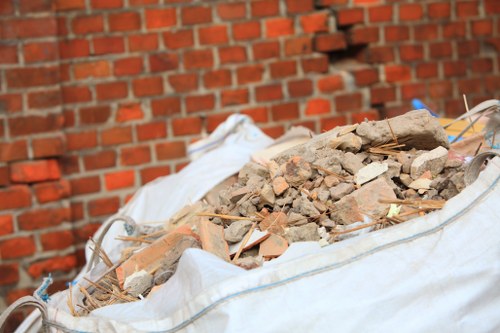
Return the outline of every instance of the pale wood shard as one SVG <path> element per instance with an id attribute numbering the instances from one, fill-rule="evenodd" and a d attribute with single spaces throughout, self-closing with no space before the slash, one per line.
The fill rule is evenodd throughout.
<path id="1" fill-rule="evenodd" d="M 260 244 L 259 255 L 266 259 L 276 258 L 282 255 L 288 248 L 288 243 L 285 238 L 275 234 L 271 234 L 269 237 Z"/>

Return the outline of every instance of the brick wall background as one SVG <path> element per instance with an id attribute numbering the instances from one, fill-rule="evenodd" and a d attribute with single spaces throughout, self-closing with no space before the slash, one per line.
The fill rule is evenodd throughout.
<path id="1" fill-rule="evenodd" d="M 466 94 L 471 105 L 486 99 L 500 97 L 500 2 L 496 0 L 233 0 L 1 0 L 0 5 L 0 310 L 19 297 L 32 292 L 42 276 L 52 273 L 56 281 L 51 291 L 61 289 L 83 263 L 83 244 L 103 221 L 125 203 L 138 187 L 157 177 L 180 170 L 187 162 L 185 145 L 212 130 L 230 114 L 237 112 L 249 115 L 269 135 L 277 137 L 292 125 L 304 125 L 318 132 L 351 122 L 394 116 L 411 109 L 410 100 L 417 96 L 445 115 L 453 117 L 465 111 L 462 94 Z"/>

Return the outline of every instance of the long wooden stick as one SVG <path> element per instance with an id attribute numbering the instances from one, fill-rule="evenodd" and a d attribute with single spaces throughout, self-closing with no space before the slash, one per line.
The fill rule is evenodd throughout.
<path id="1" fill-rule="evenodd" d="M 257 222 L 253 222 L 252 226 L 243 240 L 239 248 L 232 261 L 234 264 L 241 254 L 243 250 L 250 238 L 253 233 L 253 232 L 256 227 Z"/>
<path id="2" fill-rule="evenodd" d="M 222 218 L 220 219 L 235 220 L 250 220 L 254 221 L 259 220 L 259 218 L 253 217 L 245 217 L 228 215 L 211 213 L 206 213 L 202 212 L 195 215 L 199 216 L 216 217 Z"/>

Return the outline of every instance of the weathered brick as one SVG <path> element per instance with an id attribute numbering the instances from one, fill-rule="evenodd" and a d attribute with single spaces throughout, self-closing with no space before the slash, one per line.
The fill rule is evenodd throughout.
<path id="1" fill-rule="evenodd" d="M 212 110 L 215 106 L 215 96 L 212 94 L 206 94 L 202 95 L 195 95 L 187 96 L 185 100 L 186 108 L 187 113 L 191 112 L 196 112 L 201 111 Z"/>
<path id="2" fill-rule="evenodd" d="M 151 33 L 149 34 L 145 34 L 129 35 L 128 38 L 129 49 L 133 52 L 138 51 L 150 51 L 158 49 L 158 35 L 155 33 Z"/>
<path id="3" fill-rule="evenodd" d="M 33 237 L 21 237 L 5 240 L 0 242 L 0 257 L 5 260 L 23 257 L 32 255 L 36 252 L 36 248 Z"/>
<path id="4" fill-rule="evenodd" d="M 87 34 L 103 32 L 104 30 L 104 17 L 101 15 L 88 15 L 86 16 L 78 16 L 73 19 L 71 23 L 72 29 L 74 33 L 78 35 L 81 34 Z"/>
<path id="5" fill-rule="evenodd" d="M 331 104 L 329 100 L 321 98 L 317 98 L 313 99 L 308 100 L 305 112 L 306 115 L 311 116 L 309 115 L 327 114 L 331 113 L 332 107 L 331 109 Z"/>
<path id="6" fill-rule="evenodd" d="M 335 111 L 340 112 L 357 111 L 361 109 L 363 105 L 363 98 L 361 93 L 352 93 L 346 94 L 339 95 L 334 98 L 335 104 Z"/>
<path id="7" fill-rule="evenodd" d="M 119 59 L 114 62 L 114 75 L 119 76 L 125 76 L 137 74 L 141 73 L 143 70 L 143 61 L 141 57 L 130 57 L 128 58 Z"/>
<path id="8" fill-rule="evenodd" d="M 180 113 L 181 109 L 180 98 L 176 97 L 168 97 L 151 101 L 151 107 L 153 111 L 153 116 L 166 116 Z"/>
<path id="9" fill-rule="evenodd" d="M 290 35 L 294 34 L 295 30 L 294 29 L 293 20 L 288 18 L 276 18 L 272 19 L 265 20 L 266 34 L 266 38 L 273 38 Z"/>
<path id="10" fill-rule="evenodd" d="M 285 43 L 285 56 L 301 55 L 308 54 L 312 52 L 313 45 L 313 41 L 312 37 L 306 37 L 308 36 L 304 37 L 299 37 L 291 39 L 288 39 Z"/>
<path id="11" fill-rule="evenodd" d="M 108 173 L 104 175 L 105 186 L 108 191 L 110 191 L 130 187 L 134 186 L 135 180 L 135 175 L 133 170 L 125 170 L 123 171 L 119 171 Z"/>
<path id="12" fill-rule="evenodd" d="M 321 91 L 319 92 L 328 93 L 336 91 L 341 90 L 344 88 L 344 84 L 343 79 L 341 75 L 329 75 L 331 76 L 326 76 L 318 80 L 318 89 Z"/>
<path id="13" fill-rule="evenodd" d="M 45 233 L 40 236 L 40 238 L 43 250 L 47 251 L 54 250 L 62 250 L 67 248 L 73 245 L 74 240 L 74 236 L 72 231 L 68 230 L 63 230 L 65 231 L 60 231 Z"/>
<path id="14" fill-rule="evenodd" d="M 253 44 L 252 48 L 254 61 L 255 60 L 260 60 L 280 57 L 280 46 L 279 42 L 275 42 L 274 41 L 270 42 L 262 42 Z"/>
<path id="15" fill-rule="evenodd" d="M 309 33 L 328 32 L 328 18 L 329 16 L 328 12 L 320 12 L 317 13 L 306 15 L 300 17 L 300 22 L 302 29 L 305 33 Z"/>
<path id="16" fill-rule="evenodd" d="M 167 134 L 167 130 L 165 121 L 156 121 L 158 122 L 149 123 L 145 124 L 137 125 L 136 129 L 137 137 L 139 141 L 144 141 L 157 139 L 161 138 L 165 138 Z"/>
<path id="17" fill-rule="evenodd" d="M 212 51 L 209 49 L 204 50 L 198 50 L 186 51 L 184 54 L 184 65 L 187 70 L 193 69 L 210 68 L 213 66 L 214 62 Z"/>
<path id="18" fill-rule="evenodd" d="M 34 189 L 35 195 L 39 203 L 44 203 L 56 201 L 69 197 L 71 191 L 70 187 L 70 183 L 66 180 L 61 180 L 59 181 L 45 182 L 37 184 L 33 187 Z"/>
<path id="19" fill-rule="evenodd" d="M 138 12 L 123 12 L 119 13 L 115 13 L 108 16 L 109 28 L 111 32 L 118 31 L 131 31 L 140 29 L 141 24 L 141 20 L 140 16 Z M 147 17 L 147 10 L 146 15 Z"/>
<path id="20" fill-rule="evenodd" d="M 163 34 L 163 38 L 165 46 L 170 49 L 177 50 L 177 49 L 186 48 L 194 45 L 194 40 L 193 31 L 190 29 L 186 29 L 184 30 L 168 31 Z"/>
<path id="21" fill-rule="evenodd" d="M 132 142 L 132 130 L 130 126 L 126 127 L 120 126 L 122 127 L 118 127 L 107 129 L 102 131 L 101 136 L 101 141 L 102 145 L 107 146 L 111 146 L 119 144 L 129 143 Z"/>
<path id="22" fill-rule="evenodd" d="M 42 86 L 47 86 L 59 83 L 59 71 L 58 67 L 51 66 L 49 67 L 32 67 L 34 68 L 26 67 L 6 70 L 5 74 L 8 87 L 11 88 L 24 88 Z"/>
<path id="23" fill-rule="evenodd" d="M 149 167 L 140 170 L 141 180 L 141 184 L 143 185 L 159 177 L 169 175 L 170 173 L 170 167 L 167 165 L 163 166 L 159 166 Z"/>
<path id="24" fill-rule="evenodd" d="M 178 68 L 179 64 L 179 60 L 177 54 L 173 53 L 162 53 L 158 54 L 153 54 L 149 56 L 149 67 L 151 72 L 162 72 L 174 70 Z"/>
<path id="25" fill-rule="evenodd" d="M 174 136 L 192 135 L 201 133 L 202 127 L 202 121 L 200 117 L 185 117 L 172 120 L 172 125 Z"/>
<path id="26" fill-rule="evenodd" d="M 24 58 L 27 63 L 37 62 L 44 61 L 53 61 L 59 59 L 58 45 L 54 42 L 35 42 L 31 43 L 24 44 L 23 50 Z M 2 63 L 2 59 L 9 55 L 8 50 L 5 50 L 4 47 L 0 47 L 0 53 L 1 51 L 0 59 L 0 63 Z M 14 54 L 16 55 L 13 59 L 14 59 L 14 63 L 17 62 L 17 56 L 15 52 Z"/>
<path id="27" fill-rule="evenodd" d="M 229 47 L 219 48 L 218 50 L 220 63 L 222 64 L 237 63 L 245 62 L 247 60 L 247 56 L 245 47 L 239 46 L 231 46 L 233 47 Z"/>
<path id="28" fill-rule="evenodd" d="M 102 83 L 95 86 L 97 98 L 98 101 L 112 100 L 117 99 L 125 98 L 128 94 L 128 86 L 126 82 L 110 82 L 108 83 Z"/>
<path id="29" fill-rule="evenodd" d="M 0 162 L 10 162 L 18 160 L 23 160 L 28 158 L 27 142 L 24 140 L 17 140 L 19 141 L 7 142 L 0 142 Z"/>
<path id="30" fill-rule="evenodd" d="M 16 162 L 10 165 L 10 174 L 12 182 L 23 183 L 29 183 L 45 181 L 50 180 L 56 180 L 61 178 L 61 172 L 60 167 L 57 161 L 52 159 L 47 160 L 41 160 L 25 162 Z"/>
<path id="31" fill-rule="evenodd" d="M 29 275 L 34 278 L 38 278 L 43 275 L 51 273 L 54 274 L 59 271 L 68 272 L 76 268 L 77 263 L 75 255 L 69 255 L 63 256 L 55 257 L 48 259 L 38 261 L 34 263 L 29 266 L 28 271 Z"/>
<path id="32" fill-rule="evenodd" d="M 294 119 L 298 119 L 300 116 L 298 103 L 296 102 L 291 102 L 287 103 L 279 104 L 271 106 L 271 111 L 272 119 L 275 121 L 281 121 Z"/>
<path id="33" fill-rule="evenodd" d="M 101 216 L 110 215 L 116 212 L 120 206 L 120 199 L 117 197 L 111 197 L 107 198 L 102 198 L 91 200 L 88 204 L 88 209 L 89 215 L 93 217 L 97 216 Z"/>
<path id="34" fill-rule="evenodd" d="M 176 19 L 176 12 L 175 8 L 167 8 L 163 9 L 146 9 L 145 13 L 146 27 L 149 29 L 155 29 L 168 27 L 176 25 L 177 20 Z"/>
<path id="35" fill-rule="evenodd" d="M 89 171 L 114 167 L 116 166 L 116 152 L 113 150 L 105 150 L 94 153 L 88 154 L 83 157 L 83 161 L 85 170 Z M 93 179 L 93 183 L 97 180 Z"/>
<path id="36" fill-rule="evenodd" d="M 269 85 L 259 86 L 255 88 L 255 92 L 256 100 L 260 102 L 266 101 L 270 101 L 279 100 L 283 99 L 283 93 L 281 84 L 271 84 Z"/>
<path id="37" fill-rule="evenodd" d="M 236 74 L 237 72 L 237 80 L 239 85 L 243 85 L 249 83 L 256 82 L 260 82 L 262 79 L 264 71 L 264 66 L 260 64 L 256 64 L 258 65 L 250 65 L 238 68 Z"/>
<path id="38" fill-rule="evenodd" d="M 149 146 L 135 146 L 133 147 L 122 148 L 120 154 L 120 163 L 125 166 L 145 164 L 151 161 L 151 155 Z"/>
<path id="39" fill-rule="evenodd" d="M 288 84 L 288 92 L 291 98 L 292 97 L 301 97 L 310 96 L 313 92 L 313 85 L 311 80 L 307 79 L 300 79 L 302 80 L 289 81 Z"/>
<path id="40" fill-rule="evenodd" d="M 13 224 L 13 220 L 12 215 L 0 215 L 0 236 L 2 236 L 13 233 L 14 229 Z"/>
<path id="41" fill-rule="evenodd" d="M 158 160 L 165 160 L 181 158 L 186 156 L 186 146 L 184 142 L 180 141 L 173 141 L 169 142 L 165 142 L 156 144 L 155 148 L 156 154 Z"/>
<path id="42" fill-rule="evenodd" d="M 163 93 L 163 79 L 160 77 L 147 77 L 145 78 L 135 79 L 132 84 L 133 84 L 133 91 L 135 96 L 139 97 L 148 96 L 159 95 Z"/>
<path id="43" fill-rule="evenodd" d="M 0 270 L 3 274 L 0 274 L 0 285 L 4 285 L 13 284 L 17 283 L 19 280 L 19 264 L 17 263 L 12 263 L 8 264 L 0 264 Z"/>
<path id="44" fill-rule="evenodd" d="M 28 104 L 29 108 L 34 109 L 39 109 L 55 107 L 61 105 L 62 98 L 60 88 L 55 90 L 46 90 L 42 92 L 33 92 L 28 94 Z"/>
<path id="45" fill-rule="evenodd" d="M 116 114 L 115 120 L 118 122 L 126 122 L 134 120 L 142 119 L 144 117 L 144 113 L 142 109 L 141 104 L 137 103 L 126 103 L 124 104 L 120 104 Z"/>
<path id="46" fill-rule="evenodd" d="M 245 3 L 221 3 L 217 5 L 217 13 L 219 17 L 223 20 L 235 20 L 244 18 L 246 15 L 246 8 Z"/>
<path id="47" fill-rule="evenodd" d="M 69 40 L 64 40 L 59 42 L 59 53 L 61 58 L 64 59 L 78 58 L 87 57 L 90 55 L 90 49 L 89 42 L 85 39 L 73 39 Z"/>
<path id="48" fill-rule="evenodd" d="M 231 76 L 231 70 L 222 69 L 221 70 L 217 70 L 206 72 L 203 76 L 203 78 L 204 86 L 209 89 L 222 87 L 231 85 L 232 81 Z"/>
<path id="49" fill-rule="evenodd" d="M 81 108 L 79 111 L 79 115 L 81 124 L 101 124 L 107 122 L 110 117 L 111 113 L 110 106 L 102 105 L 104 106 L 96 106 Z"/>
<path id="50" fill-rule="evenodd" d="M 183 25 L 188 25 L 206 23 L 210 23 L 212 20 L 212 11 L 211 7 L 199 6 L 194 7 L 182 7 L 181 13 L 182 21 Z"/>
<path id="51" fill-rule="evenodd" d="M 94 54 L 97 55 L 112 54 L 123 53 L 125 50 L 124 37 L 95 37 L 92 41 L 94 49 Z"/>
<path id="52" fill-rule="evenodd" d="M 297 72 L 297 65 L 295 60 L 288 60 L 286 61 L 279 61 L 272 63 L 269 65 L 271 76 L 273 79 L 278 78 L 282 78 L 286 77 L 295 76 Z"/>
<path id="53" fill-rule="evenodd" d="M 102 60 L 98 61 L 82 63 L 75 64 L 73 68 L 75 78 L 78 79 L 97 78 L 109 76 L 111 72 L 109 62 Z"/>
<path id="54" fill-rule="evenodd" d="M 249 94 L 248 89 L 236 89 L 234 90 L 223 90 L 221 93 L 221 103 L 223 107 L 237 105 L 245 104 L 248 103 L 249 99 Z"/>

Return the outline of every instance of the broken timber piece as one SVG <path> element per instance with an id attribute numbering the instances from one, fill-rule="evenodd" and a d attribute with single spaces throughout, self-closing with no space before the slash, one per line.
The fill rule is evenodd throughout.
<path id="1" fill-rule="evenodd" d="M 405 144 L 405 149 L 414 148 L 424 150 L 431 150 L 439 146 L 450 147 L 446 133 L 437 119 L 430 115 L 427 110 L 414 110 L 388 120 L 378 121 L 373 121 L 361 123 L 356 129 L 356 134 L 362 138 L 364 146 L 378 146 L 393 141 L 393 132 L 399 144 Z"/>
<path id="2" fill-rule="evenodd" d="M 207 219 L 206 219 L 199 222 L 198 226 L 200 239 L 201 239 L 202 249 L 211 253 L 226 261 L 230 261 L 229 254 L 229 248 L 227 243 L 224 237 L 224 228 L 220 226 L 213 223 Z"/>
<path id="3" fill-rule="evenodd" d="M 163 260 L 184 241 L 193 238 L 199 240 L 199 237 L 192 230 L 190 226 L 185 225 L 176 229 L 162 237 L 132 256 L 116 269 L 117 277 L 121 288 L 123 288 L 124 282 L 127 277 L 138 271 L 143 270 L 151 273 L 153 271 L 159 268 Z M 179 257 L 183 253 L 179 253 Z"/>

